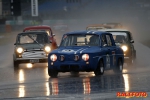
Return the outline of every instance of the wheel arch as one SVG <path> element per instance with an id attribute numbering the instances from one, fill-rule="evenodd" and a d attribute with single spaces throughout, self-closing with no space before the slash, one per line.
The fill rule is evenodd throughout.
<path id="1" fill-rule="evenodd" d="M 104 58 L 103 57 L 99 57 L 98 62 L 96 68 L 97 68 L 101 60 L 102 60 L 102 61 L 104 65 L 105 68 Z"/>

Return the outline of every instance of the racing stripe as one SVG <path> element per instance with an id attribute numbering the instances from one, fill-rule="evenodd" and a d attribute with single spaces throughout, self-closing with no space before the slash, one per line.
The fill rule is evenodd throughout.
<path id="1" fill-rule="evenodd" d="M 89 48 L 86 48 L 82 50 L 81 49 L 80 54 L 85 50 Z"/>
<path id="2" fill-rule="evenodd" d="M 85 48 L 80 48 L 82 49 L 78 49 L 77 51 L 75 51 L 74 55 L 75 54 L 79 51 Z"/>

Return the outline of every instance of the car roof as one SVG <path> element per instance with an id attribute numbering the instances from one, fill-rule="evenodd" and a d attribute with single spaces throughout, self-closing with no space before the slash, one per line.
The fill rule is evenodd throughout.
<path id="1" fill-rule="evenodd" d="M 28 32 L 23 32 L 18 34 L 18 35 L 25 34 L 29 34 L 33 33 L 34 34 L 48 34 L 46 32 L 42 31 L 30 31 Z"/>
<path id="2" fill-rule="evenodd" d="M 30 26 L 23 29 L 23 32 L 27 30 L 36 29 L 47 29 L 51 30 L 51 27 L 47 25 L 40 25 L 36 26 Z"/>
<path id="3" fill-rule="evenodd" d="M 106 35 L 106 33 L 109 34 L 110 34 L 110 33 L 102 31 L 97 31 L 89 30 L 91 31 L 84 30 L 86 31 L 75 31 L 66 33 L 67 35 L 70 34 L 83 34 L 84 35 L 89 34 L 93 34 L 100 35 L 105 33 Z"/>
<path id="4" fill-rule="evenodd" d="M 100 31 L 106 31 L 104 32 L 115 31 L 128 31 L 129 33 L 129 30 L 125 29 L 100 29 Z"/>
<path id="5" fill-rule="evenodd" d="M 109 25 L 97 24 L 92 24 L 90 25 L 89 25 L 85 28 L 92 27 L 111 27 Z"/>

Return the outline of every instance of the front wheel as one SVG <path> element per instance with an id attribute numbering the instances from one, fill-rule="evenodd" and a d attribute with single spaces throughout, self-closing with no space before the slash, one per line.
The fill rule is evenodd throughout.
<path id="1" fill-rule="evenodd" d="M 19 66 L 19 62 L 18 61 L 14 61 L 13 63 L 15 68 L 18 68 Z"/>
<path id="2" fill-rule="evenodd" d="M 48 69 L 48 73 L 50 77 L 54 78 L 57 77 L 58 73 L 58 71 L 50 69 Z"/>
<path id="3" fill-rule="evenodd" d="M 118 61 L 117 66 L 112 70 L 116 73 L 122 73 L 123 68 L 123 64 L 121 60 L 122 59 L 118 59 Z"/>
<path id="4" fill-rule="evenodd" d="M 104 65 L 102 60 L 101 59 L 95 71 L 94 70 L 94 74 L 97 75 L 95 76 L 102 75 L 104 74 Z"/>

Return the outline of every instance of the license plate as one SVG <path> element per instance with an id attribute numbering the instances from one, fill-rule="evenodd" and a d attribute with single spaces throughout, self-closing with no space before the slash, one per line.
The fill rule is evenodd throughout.
<path id="1" fill-rule="evenodd" d="M 30 63 L 38 63 L 39 61 L 39 59 L 32 59 L 31 58 Z"/>

